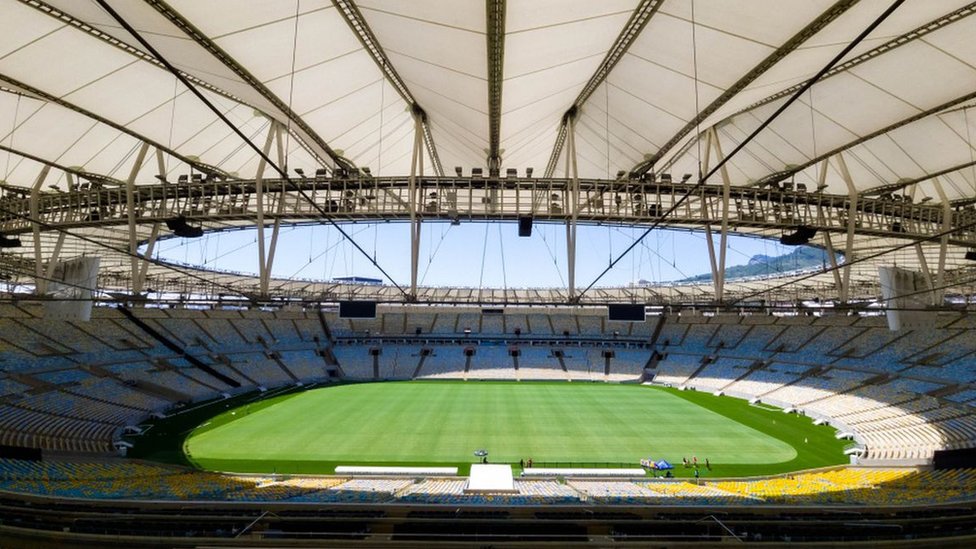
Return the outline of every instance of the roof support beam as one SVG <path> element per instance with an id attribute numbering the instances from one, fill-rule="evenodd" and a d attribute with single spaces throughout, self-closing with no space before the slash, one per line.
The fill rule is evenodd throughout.
<path id="1" fill-rule="evenodd" d="M 857 227 L 857 210 L 858 194 L 842 153 L 838 153 L 835 158 L 837 168 L 847 186 L 849 195 L 849 209 L 846 217 L 847 229 L 846 243 L 844 252 L 845 256 L 845 263 L 842 269 L 842 283 L 838 297 L 841 303 L 847 303 L 850 291 L 850 283 L 851 263 L 854 258 L 854 239 Z"/>
<path id="2" fill-rule="evenodd" d="M 651 169 L 660 159 L 665 154 L 682 140 L 686 135 L 697 127 L 707 118 L 780 61 L 856 4 L 860 0 L 838 0 L 831 7 L 774 51 L 733 84 L 689 121 L 656 152 L 633 168 L 632 173 L 638 176 L 642 175 Z"/>
<path id="3" fill-rule="evenodd" d="M 592 287 L 624 257 L 646 238 L 664 219 L 670 215 L 690 197 L 691 193 L 705 185 L 708 179 L 738 153 L 780 115 L 824 74 L 852 50 L 896 10 L 903 4 L 905 0 L 894 0 L 891 5 L 839 52 L 836 56 L 799 90 L 768 117 L 713 168 L 702 176 L 696 184 L 692 186 L 688 193 L 678 200 L 667 210 L 629 246 L 610 263 L 580 294 L 585 294 Z"/>
<path id="4" fill-rule="evenodd" d="M 41 243 L 41 227 L 37 220 L 39 217 L 39 212 L 40 190 L 50 171 L 50 166 L 45 165 L 35 180 L 31 188 L 29 200 L 30 215 L 32 223 L 35 269 L 36 280 L 35 281 L 35 293 L 40 294 L 44 292 L 44 284 Z"/>
<path id="5" fill-rule="evenodd" d="M 8 152 L 39 163 L 50 168 L 55 168 L 69 174 L 92 181 L 105 182 L 117 185 L 124 185 L 124 182 L 112 177 L 100 174 L 97 174 L 62 165 L 56 162 L 42 158 L 38 156 L 9 147 L 4 145 L 0 145 L 0 151 Z"/>
<path id="6" fill-rule="evenodd" d="M 819 162 L 832 157 L 877 137 L 885 135 L 897 129 L 939 113 L 947 109 L 976 98 L 976 91 L 970 93 L 935 106 L 904 119 L 895 122 L 833 149 L 803 163 L 767 176 L 761 179 L 757 184 L 762 185 L 789 178 L 793 175 L 802 171 Z"/>
<path id="7" fill-rule="evenodd" d="M 911 42 L 928 34 L 976 13 L 976 2 L 972 2 L 956 10 L 901 35 L 865 53 L 838 65 L 826 73 L 820 78 L 823 80 L 850 70 L 856 66 Z M 779 91 L 736 112 L 714 125 L 720 127 L 728 123 L 735 117 L 792 94 L 802 87 L 807 82 L 802 82 Z M 673 162 L 686 152 L 693 142 L 693 139 L 672 156 L 668 163 Z"/>
<path id="8" fill-rule="evenodd" d="M 41 295 L 46 293 L 48 282 L 52 280 L 54 276 L 56 267 L 66 238 L 66 233 L 60 232 L 53 251 L 47 262 L 47 267 L 45 271 L 45 275 L 43 279 L 38 279 L 36 283 L 36 294 Z"/>
<path id="9" fill-rule="evenodd" d="M 715 149 L 716 157 L 717 161 L 720 162 L 720 173 L 722 180 L 723 189 L 722 202 L 722 216 L 719 259 L 718 270 L 718 277 L 715 281 L 716 301 L 720 303 L 723 301 L 724 281 L 727 250 L 728 246 L 727 243 L 729 228 L 729 210 L 731 187 L 731 179 L 727 169 L 727 165 L 724 161 L 725 159 L 717 133 L 713 129 L 712 138 L 708 140 Z"/>
<path id="10" fill-rule="evenodd" d="M 131 273 L 133 284 L 132 293 L 136 295 L 141 292 L 141 288 L 137 288 L 135 283 L 140 271 L 140 259 L 138 253 L 138 244 L 139 242 L 136 227 L 136 221 L 135 182 L 150 147 L 149 143 L 143 142 L 137 154 L 126 182 L 126 205 Z"/>
<path id="11" fill-rule="evenodd" d="M 148 269 L 151 262 L 146 259 L 142 259 L 139 270 L 134 277 L 132 282 L 133 294 L 137 295 L 141 294 L 145 286 L 145 282 L 147 278 Z M 154 248 L 159 236 L 160 227 L 160 223 L 153 223 L 149 239 L 148 239 L 145 253 L 143 255 L 144 258 L 151 258 L 154 252 Z M 62 238 L 66 233 L 61 233 Z"/>
<path id="12" fill-rule="evenodd" d="M 489 148 L 487 152 L 487 166 L 489 170 L 489 175 L 493 177 L 499 174 L 502 162 L 500 144 L 500 137 L 504 56 L 504 47 L 506 4 L 505 0 L 486 0 L 487 42 L 488 103 L 489 117 Z"/>
<path id="13" fill-rule="evenodd" d="M 642 0 L 631 16 L 602 61 L 564 116 L 558 130 L 557 137 L 544 174 L 546 178 L 552 177 L 565 143 L 568 126 L 568 117 L 575 115 L 585 102 L 606 78 L 642 31 L 663 2 L 663 0 Z"/>
<path id="14" fill-rule="evenodd" d="M 26 96 L 52 103 L 73 111 L 102 124 L 106 125 L 138 140 L 147 143 L 186 164 L 198 171 L 227 178 L 232 178 L 228 173 L 216 167 L 199 162 L 179 153 L 174 150 L 135 132 L 123 125 L 112 121 L 76 105 L 6 75 L 0 74 L 0 80 L 22 91 Z M 166 174 L 162 171 L 161 176 Z"/>
<path id="15" fill-rule="evenodd" d="M 290 124 L 298 138 L 304 141 L 321 157 L 329 157 L 336 165 L 348 169 L 354 168 L 353 164 L 335 151 L 296 113 L 283 101 L 207 36 L 162 0 L 144 0 L 182 32 L 223 64 L 281 113 Z M 104 0 L 98 0 L 101 5 Z"/>
<path id="16" fill-rule="evenodd" d="M 407 202 L 410 219 L 410 236 L 411 240 L 410 257 L 410 289 L 407 295 L 409 301 L 415 301 L 417 297 L 417 292 L 419 261 L 419 254 L 422 220 L 418 214 L 418 207 L 423 198 L 422 194 L 418 193 L 417 177 L 423 175 L 423 156 L 421 150 L 423 139 L 423 131 L 420 118 L 415 118 L 414 143 L 411 161 L 410 175 L 408 181 L 408 189 Z"/>
<path id="17" fill-rule="evenodd" d="M 833 245 L 832 239 L 830 231 L 823 231 L 823 235 L 826 249 L 828 253 L 828 257 L 831 267 L 831 272 L 833 276 L 835 284 L 835 289 L 839 297 L 843 287 L 843 281 L 841 277 L 839 263 L 838 265 L 835 249 Z"/>
<path id="18" fill-rule="evenodd" d="M 340 226 L 336 222 L 327 210 L 319 205 L 299 186 L 292 186 L 286 168 L 277 164 L 269 158 L 268 153 L 261 149 L 247 136 L 212 102 L 179 72 L 174 65 L 162 57 L 156 49 L 144 38 L 116 11 L 104 0 L 94 0 L 126 30 L 131 34 L 173 74 L 202 102 L 248 146 L 259 156 L 262 162 L 272 167 L 281 177 L 284 182 L 296 189 L 298 194 L 317 211 L 320 216 L 327 221 L 383 274 L 390 279 L 392 284 L 402 293 L 406 293 L 368 253 Z M 351 163 L 345 162 L 343 167 L 351 167 Z M 270 145 L 264 149 L 270 151 Z"/>
<path id="19" fill-rule="evenodd" d="M 933 181 L 933 185 L 939 196 L 943 209 L 943 215 L 942 230 L 944 234 L 940 239 L 939 254 L 937 268 L 936 287 L 937 289 L 933 298 L 934 304 L 943 302 L 945 291 L 945 267 L 947 255 L 949 239 L 949 231 L 952 225 L 952 208 L 942 185 L 940 178 L 936 177 Z"/>
<path id="20" fill-rule="evenodd" d="M 970 15 L 976 14 L 976 2 L 972 2 L 954 11 L 940 17 L 901 35 L 875 48 L 837 66 L 823 76 L 820 80 L 825 80 L 831 77 L 845 72 L 863 63 L 911 42 L 948 25 L 959 21 Z M 800 83 L 784 89 L 754 103 L 730 116 L 726 120 L 792 94 L 804 84 Z"/>
<path id="21" fill-rule="evenodd" d="M 928 180 L 938 178 L 976 165 L 976 161 L 970 161 L 921 176 L 916 178 L 900 180 L 894 183 L 879 186 L 864 190 L 859 193 L 863 196 L 870 196 L 893 192 Z M 949 203 L 953 206 L 965 206 L 971 204 L 976 203 L 976 197 L 972 198 L 965 198 L 953 200 Z"/>
<path id="22" fill-rule="evenodd" d="M 263 273 L 264 277 L 259 281 L 260 291 L 262 296 L 269 296 L 270 288 L 270 277 L 273 270 L 273 266 L 279 237 L 282 214 L 284 210 L 286 191 L 283 186 L 281 190 L 278 194 L 277 204 L 270 242 Z M 269 131 L 274 129 L 274 137 L 276 145 L 278 164 L 283 166 L 285 162 L 285 154 L 282 128 L 280 124 L 273 124 Z"/>
<path id="23" fill-rule="evenodd" d="M 718 297 L 719 281 L 724 275 L 724 271 L 720 271 L 717 264 L 715 248 L 711 224 L 705 224 L 705 240 L 708 253 L 710 270 L 711 270 L 713 287 L 716 297 L 716 301 L 721 301 Z"/>
<path id="24" fill-rule="evenodd" d="M 122 51 L 165 70 L 165 65 L 150 54 L 128 44 L 63 11 L 40 0 L 19 0 L 24 4 L 88 34 Z M 238 103 L 245 104 L 242 99 L 199 79 L 183 72 L 183 76 L 192 81 L 197 85 L 223 97 L 230 99 Z"/>
<path id="25" fill-rule="evenodd" d="M 87 34 L 130 55 L 164 70 L 169 70 L 166 64 L 149 53 L 130 45 L 78 18 L 40 0 L 19 0 L 24 4 L 77 29 Z M 242 105 L 256 107 L 243 99 L 232 94 L 186 72 L 178 71 L 178 75 L 198 87 Z M 308 143 L 296 136 L 297 143 L 301 146 L 311 155 L 325 164 L 325 159 L 316 152 Z"/>
<path id="26" fill-rule="evenodd" d="M 413 110 L 414 115 L 421 119 L 424 141 L 431 164 L 436 174 L 443 177 L 444 173 L 430 129 L 426 113 L 416 100 L 405 83 L 392 64 L 358 7 L 353 0 L 332 0 L 333 5 L 338 9 L 350 28 L 359 40 L 388 81 Z"/>
<path id="27" fill-rule="evenodd" d="M 931 274 L 923 249 L 921 242 L 916 242 L 914 246 L 923 277 L 928 288 L 933 289 L 936 287 Z M 938 292 L 933 290 L 934 291 L 929 292 L 930 302 L 931 305 L 937 305 L 937 296 Z"/>
<path id="28" fill-rule="evenodd" d="M 579 207 L 578 203 L 580 191 L 575 135 L 576 119 L 572 117 L 569 121 L 568 136 L 568 146 L 566 158 L 566 176 L 570 178 L 570 185 L 566 226 L 567 238 L 567 295 L 569 303 L 575 303 L 577 299 L 575 278 L 576 270 L 576 242 Z"/>
<path id="29" fill-rule="evenodd" d="M 265 249 L 264 216 L 265 212 L 264 189 L 264 174 L 267 163 L 265 159 L 270 152 L 276 132 L 277 123 L 271 120 L 263 148 L 263 156 L 259 162 L 255 178 L 255 193 L 257 206 L 256 217 L 257 243 L 259 270 L 259 284 L 262 297 L 267 295 L 270 277 Z"/>

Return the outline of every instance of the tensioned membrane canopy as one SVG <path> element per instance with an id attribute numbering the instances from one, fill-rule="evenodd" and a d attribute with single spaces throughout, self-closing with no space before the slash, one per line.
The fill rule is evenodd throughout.
<path id="1" fill-rule="evenodd" d="M 562 117 L 592 79 L 635 12 L 651 12 L 622 55 L 579 106 L 577 125 L 580 176 L 611 177 L 652 157 L 676 174 L 696 173 L 700 146 L 687 144 L 711 129 L 726 154 L 890 5 L 890 0 L 609 1 L 523 0 L 503 3 L 499 148 L 503 167 L 545 169 L 552 154 Z M 410 107 L 376 62 L 341 9 L 348 2 L 232 0 L 109 1 L 111 5 L 160 55 L 180 70 L 248 137 L 260 144 L 272 118 L 290 130 L 287 165 L 307 169 L 332 162 L 323 145 L 379 175 L 409 174 L 413 127 Z M 167 148 L 167 171 L 184 172 L 186 158 L 250 179 L 257 169 L 257 155 L 96 2 L 81 0 L 3 0 L 0 40 L 0 127 L 3 177 L 9 185 L 30 185 L 41 161 L 124 180 L 129 167 L 125 161 L 144 139 Z M 910 192 L 940 199 L 927 176 L 949 170 L 939 177 L 948 200 L 974 197 L 973 96 L 976 85 L 976 5 L 956 0 L 905 2 L 829 73 L 727 164 L 734 183 L 745 185 L 800 167 L 795 180 L 817 185 L 824 156 L 843 149 L 857 190 L 923 179 Z M 486 3 L 467 0 L 359 0 L 354 7 L 400 80 L 425 114 L 442 166 L 485 167 L 490 145 L 489 65 Z M 829 191 L 848 191 L 836 170 L 827 168 Z M 564 163 L 558 160 L 554 175 L 562 175 Z"/>
<path id="2" fill-rule="evenodd" d="M 44 192 L 68 190 L 70 174 L 123 183 L 141 145 L 147 142 L 163 154 L 146 156 L 136 184 L 156 183 L 156 174 L 172 179 L 192 168 L 234 178 L 253 179 L 261 161 L 254 149 L 185 85 L 188 81 L 249 140 L 260 147 L 277 126 L 283 133 L 281 156 L 290 171 L 349 164 L 381 176 L 410 174 L 416 117 L 424 124 L 426 172 L 486 167 L 499 158 L 501 170 L 534 168 L 536 176 L 566 177 L 564 122 L 574 116 L 579 176 L 612 180 L 619 172 L 693 174 L 731 152 L 894 3 L 890 0 L 508 0 L 333 0 L 0 0 L 0 177 L 8 187 L 31 187 L 44 164 L 53 167 Z M 732 185 L 748 186 L 786 179 L 833 194 L 903 192 L 914 200 L 959 205 L 976 200 L 976 40 L 976 1 L 906 1 L 725 165 Z M 824 162 L 841 154 L 846 162 Z"/>

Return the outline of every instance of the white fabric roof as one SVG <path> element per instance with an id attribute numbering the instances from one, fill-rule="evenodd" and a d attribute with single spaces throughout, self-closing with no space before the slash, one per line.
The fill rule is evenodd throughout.
<path id="1" fill-rule="evenodd" d="M 726 154 L 786 100 L 786 96 L 750 107 L 811 77 L 891 4 L 889 0 L 860 0 L 791 50 L 784 49 L 792 37 L 840 3 L 830 0 L 665 0 L 609 74 L 582 105 L 576 126 L 580 175 L 609 178 L 654 154 L 675 173 L 697 173 L 698 145 L 679 146 L 713 126 Z M 409 106 L 384 75 L 338 7 L 323 0 L 182 0 L 158 1 L 110 0 L 110 5 L 166 59 L 184 72 L 243 133 L 260 146 L 273 118 L 289 130 L 287 165 L 309 169 L 332 162 L 322 144 L 377 175 L 409 173 L 413 124 Z M 123 180 L 141 136 L 183 155 L 244 178 L 254 176 L 259 157 L 94 0 L 1 0 L 0 5 L 0 133 L 2 180 L 29 187 L 39 166 L 27 157 Z M 794 166 L 804 166 L 830 151 L 843 150 L 858 191 L 909 180 L 922 180 L 910 193 L 939 199 L 926 175 L 961 166 L 940 179 L 949 200 L 976 196 L 973 141 L 976 119 L 970 112 L 976 87 L 976 23 L 971 4 L 956 0 L 905 2 L 842 61 L 839 69 L 816 85 L 729 162 L 733 184 L 747 185 Z M 552 152 L 561 118 L 593 75 L 638 5 L 637 0 L 523 0 L 506 2 L 500 131 L 503 167 L 544 169 Z M 432 137 L 445 168 L 484 166 L 490 141 L 486 4 L 468 0 L 361 0 L 355 4 L 394 69 L 428 117 Z M 661 150 L 694 116 L 779 49 L 783 54 L 668 150 Z M 815 164 L 795 175 L 796 181 L 816 185 L 820 167 Z M 836 168 L 825 177 L 831 192 L 847 192 Z M 67 104 L 60 106 L 18 88 L 17 81 Z M 185 164 L 167 155 L 167 172 L 185 172 Z M 855 145 L 858 140 L 917 116 L 916 120 Z M 128 129 L 131 136 L 85 115 L 90 113 Z M 227 53 L 224 60 L 206 46 L 206 42 Z M 185 20 L 200 36 L 173 23 Z M 864 60 L 847 68 L 843 63 L 867 54 Z M 152 182 L 153 170 L 146 170 L 139 181 Z M 949 103 L 945 113 L 928 112 Z"/>

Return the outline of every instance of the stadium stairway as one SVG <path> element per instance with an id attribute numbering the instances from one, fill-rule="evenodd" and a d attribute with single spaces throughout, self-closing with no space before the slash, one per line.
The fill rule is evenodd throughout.
<path id="1" fill-rule="evenodd" d="M 262 384 L 250 377 L 236 367 L 231 359 L 226 355 L 220 354 L 215 357 L 216 361 L 225 366 L 241 378 L 247 381 L 250 386 L 259 386 Z"/>
<path id="2" fill-rule="evenodd" d="M 280 353 L 274 352 L 269 352 L 268 357 L 272 359 L 291 379 L 293 383 L 300 383 L 301 380 L 290 370 L 282 359 Z"/>
<path id="3" fill-rule="evenodd" d="M 136 316 L 131 311 L 121 306 L 118 310 L 134 324 L 158 341 L 164 346 L 174 352 L 183 357 L 194 366 L 232 388 L 240 388 L 241 384 L 236 380 L 230 378 L 215 370 L 187 352 L 186 350 L 170 340 Z"/>

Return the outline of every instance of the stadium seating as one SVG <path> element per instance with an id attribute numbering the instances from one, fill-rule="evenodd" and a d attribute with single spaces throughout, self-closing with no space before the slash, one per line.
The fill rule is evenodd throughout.
<path id="1" fill-rule="evenodd" d="M 176 467 L 116 459 L 92 461 L 29 461 L 0 458 L 0 491 L 73 498 L 272 502 L 359 503 L 397 502 L 454 505 L 561 505 L 598 502 L 607 505 L 638 505 L 647 504 L 723 506 L 800 504 L 876 506 L 968 502 L 976 491 L 976 469 L 937 471 L 902 468 L 870 468 L 852 467 L 758 479 L 722 480 L 693 482 L 675 479 L 608 480 L 570 479 L 564 483 L 551 479 L 515 480 L 515 493 L 465 494 L 466 480 L 455 478 L 350 478 L 341 476 L 259 475 L 228 475 L 188 470 Z"/>
<path id="2" fill-rule="evenodd" d="M 0 318 L 0 397 L 9 413 L 0 420 L 0 434 L 7 442 L 64 450 L 109 452 L 120 428 L 179 403 L 209 399 L 237 392 L 327 379 L 333 374 L 361 380 L 414 378 L 609 381 L 642 381 L 653 348 L 658 354 L 651 378 L 656 383 L 715 391 L 799 410 L 851 432 L 864 448 L 864 460 L 926 460 L 937 450 L 976 446 L 976 434 L 968 412 L 976 403 L 975 342 L 968 325 L 946 314 L 929 329 L 890 333 L 883 318 L 875 316 L 748 316 L 693 314 L 651 317 L 644 323 L 611 322 L 590 310 L 549 312 L 526 308 L 486 314 L 468 306 L 436 311 L 425 307 L 380 308 L 377 319 L 340 320 L 334 312 L 324 311 L 325 328 L 316 311 L 164 308 L 136 308 L 131 311 L 153 334 L 111 307 L 95 307 L 92 322 L 52 322 L 35 306 L 8 307 L 10 316 Z M 196 367 L 201 362 L 220 374 L 216 377 Z M 463 350 L 470 345 L 475 353 L 467 358 Z M 519 357 L 510 356 L 511 347 L 519 347 Z M 368 350 L 380 348 L 376 358 Z"/>
<path id="3" fill-rule="evenodd" d="M 659 363 L 653 380 L 657 383 L 676 386 L 681 386 L 701 367 L 702 355 L 686 355 L 674 353 L 669 353 L 666 358 Z"/>

